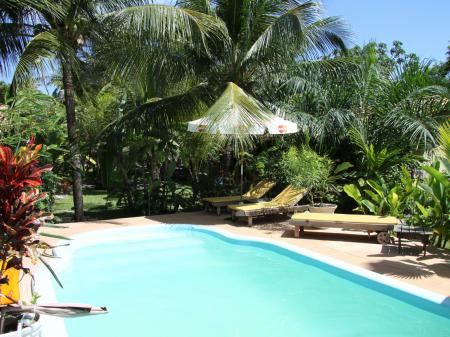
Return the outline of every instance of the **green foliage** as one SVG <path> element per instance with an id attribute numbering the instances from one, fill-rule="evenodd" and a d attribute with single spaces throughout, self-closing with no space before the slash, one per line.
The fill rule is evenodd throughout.
<path id="1" fill-rule="evenodd" d="M 450 172 L 449 147 L 449 136 L 450 130 L 448 121 L 439 128 L 438 147 L 434 161 L 432 165 L 423 166 L 422 169 L 426 174 L 424 181 L 418 185 L 420 192 L 415 201 L 415 205 L 417 209 L 410 220 L 414 223 L 433 228 L 438 237 L 437 245 L 445 247 L 446 243 L 450 237 Z"/>
<path id="2" fill-rule="evenodd" d="M 328 158 L 321 156 L 307 146 L 303 146 L 300 150 L 292 146 L 281 158 L 281 166 L 288 178 L 288 182 L 299 188 L 307 188 L 311 190 L 321 185 L 322 182 L 327 179 L 331 173 L 332 167 L 332 161 Z"/>
<path id="3" fill-rule="evenodd" d="M 354 47 L 346 55 L 316 63 L 316 69 L 312 71 L 300 65 L 291 70 L 292 76 L 280 83 L 279 88 L 289 94 L 289 101 L 283 100 L 283 108 L 287 109 L 292 116 L 297 119 L 300 125 L 311 134 L 313 142 L 317 143 L 321 149 L 344 160 L 351 160 L 355 150 L 348 148 L 350 139 L 348 131 L 354 128 L 363 132 L 365 144 L 373 144 L 375 152 L 398 150 L 401 155 L 422 155 L 435 147 L 439 126 L 448 119 L 450 108 L 448 80 L 436 70 L 437 65 L 427 62 L 421 62 L 415 54 L 406 54 L 400 42 L 396 41 L 391 50 L 384 44 L 370 43 L 363 47 Z"/>
<path id="4" fill-rule="evenodd" d="M 147 200 L 142 200 L 142 202 L 147 204 L 141 206 L 140 208 L 145 210 L 149 214 L 160 213 L 175 212 L 183 209 L 187 210 L 193 207 L 194 200 L 193 199 L 192 189 L 185 185 L 180 185 L 173 179 L 176 168 L 176 163 L 172 162 L 166 164 L 162 177 L 156 180 L 150 180 L 148 185 L 149 193 Z"/>
<path id="5" fill-rule="evenodd" d="M 450 161 L 450 121 L 445 121 L 447 122 L 443 123 L 439 129 L 438 143 L 439 145 L 437 148 L 437 152 L 436 154 L 438 158 L 443 158 L 447 160 L 447 164 L 444 160 L 445 169 L 446 169 L 448 173 L 450 171 L 450 167 L 448 165 L 448 161 Z"/>
<path id="6" fill-rule="evenodd" d="M 308 194 L 312 203 L 314 204 L 314 199 L 318 198 L 321 204 L 324 200 L 334 194 L 339 193 L 340 189 L 336 184 L 337 181 L 343 178 L 342 173 L 354 165 L 347 162 L 339 164 L 334 170 L 333 167 L 334 165 L 332 160 L 325 156 L 321 156 L 306 145 L 303 145 L 300 150 L 292 146 L 287 152 L 282 155 L 280 163 L 280 169 L 285 177 L 287 182 L 299 188 L 307 188 L 309 192 Z"/>
<path id="7" fill-rule="evenodd" d="M 2 143 L 14 148 L 21 145 L 25 140 L 35 136 L 36 141 L 44 144 L 40 152 L 41 162 L 53 165 L 54 171 L 44 173 L 42 177 L 44 190 L 48 193 L 48 198 L 41 202 L 39 206 L 51 212 L 54 201 L 54 196 L 58 189 L 61 179 L 60 175 L 64 175 L 64 158 L 67 154 L 63 147 L 66 140 L 66 132 L 65 127 L 61 127 L 65 121 L 64 107 L 59 100 L 55 98 L 32 89 L 28 89 L 19 92 L 7 101 L 9 108 L 1 111 L 3 120 L 0 126 L 0 131 Z"/>
<path id="8" fill-rule="evenodd" d="M 258 175 L 259 176 L 266 179 L 273 179 L 281 183 L 287 183 L 286 177 L 283 173 L 283 168 L 281 162 L 278 160 L 274 160 L 274 158 L 281 158 L 284 153 L 282 145 L 278 143 L 262 151 L 258 154 L 253 156 L 252 161 L 248 164 L 252 167 L 254 167 Z"/>
<path id="9" fill-rule="evenodd" d="M 61 145 L 65 140 L 66 129 L 60 126 L 65 122 L 64 108 L 60 101 L 52 97 L 35 90 L 27 89 L 18 93 L 7 101 L 9 108 L 2 111 L 3 121 L 0 126 L 2 138 L 2 142 L 11 146 L 15 146 L 20 142 L 29 138 L 34 135 L 37 141 L 45 144 L 49 144 Z"/>
<path id="10" fill-rule="evenodd" d="M 410 154 L 404 154 L 400 148 L 390 149 L 384 148 L 377 150 L 373 144 L 366 141 L 363 133 L 354 128 L 349 131 L 349 136 L 352 142 L 357 146 L 360 156 L 359 167 L 359 171 L 362 177 L 369 178 L 374 178 L 386 175 L 386 174 L 394 169 L 403 165 L 413 164 L 417 162 L 422 158 L 418 156 Z"/>
<path id="11" fill-rule="evenodd" d="M 61 181 L 61 177 L 56 174 L 53 172 L 45 172 L 42 176 L 44 190 L 47 192 L 48 196 L 42 203 L 43 203 L 42 208 L 50 212 L 54 211 L 53 210 L 53 207 L 55 203 L 55 196 L 59 190 L 60 185 Z"/>
<path id="12" fill-rule="evenodd" d="M 433 228 L 439 236 L 439 240 L 438 245 L 445 246 L 446 241 L 450 238 L 450 178 L 449 171 L 440 172 L 440 162 L 436 160 L 434 164 L 430 166 L 423 166 L 422 168 L 427 174 L 423 183 L 419 184 L 419 187 L 421 192 L 416 201 L 416 206 L 418 210 L 413 219 L 414 222 Z M 448 166 L 448 160 L 444 158 L 442 159 L 447 162 Z"/>
<path id="13" fill-rule="evenodd" d="M 443 72 L 446 76 L 447 75 L 450 73 L 450 44 L 447 48 L 447 59 L 445 63 L 444 63 L 442 67 L 443 68 Z"/>
<path id="14" fill-rule="evenodd" d="M 425 178 L 422 182 L 417 178 L 413 179 L 405 167 L 402 168 L 403 175 L 400 181 L 392 185 L 388 185 L 383 178 L 371 179 L 367 180 L 359 179 L 358 184 L 348 184 L 344 186 L 345 193 L 354 200 L 359 206 L 354 210 L 365 213 L 370 213 L 383 216 L 388 215 L 395 216 L 404 220 L 411 225 L 427 227 L 433 228 L 440 237 L 439 244 L 444 246 L 449 237 L 450 229 L 450 178 L 448 171 L 440 172 L 440 162 L 436 161 L 432 166 L 423 166 L 421 169 L 427 173 Z"/>
<path id="15" fill-rule="evenodd" d="M 411 203 L 417 193 L 417 180 L 412 179 L 406 168 L 402 166 L 402 176 L 399 182 L 389 185 L 384 178 L 378 178 L 365 180 L 361 178 L 358 180 L 358 184 L 346 184 L 343 189 L 348 196 L 355 200 L 358 206 L 355 210 L 364 213 L 370 213 L 383 216 L 388 215 L 404 218 L 411 209 Z"/>
<path id="16" fill-rule="evenodd" d="M 106 16 L 102 23 L 117 33 L 108 40 L 98 40 L 92 50 L 93 54 L 105 68 L 107 74 L 112 74 L 131 95 L 119 104 L 120 109 L 116 121 L 107 123 L 100 139 L 101 143 L 97 158 L 110 185 L 120 190 L 128 207 L 157 212 L 178 209 L 156 199 L 173 195 L 167 192 L 173 186 L 165 172 L 180 158 L 187 167 L 192 180 L 193 198 L 210 189 L 219 172 L 214 172 L 212 178 L 202 163 L 201 150 L 188 151 L 173 144 L 185 142 L 180 123 L 204 114 L 215 122 L 220 121 L 230 126 L 243 125 L 249 128 L 268 118 L 275 108 L 263 84 L 272 81 L 271 73 L 278 72 L 289 74 L 285 66 L 294 63 L 300 53 L 304 59 L 310 59 L 342 46 L 347 34 L 339 18 L 321 18 L 319 3 L 312 2 L 305 4 L 275 2 L 270 6 L 257 2 L 233 9 L 234 1 L 222 1 L 213 6 L 207 3 L 201 5 L 196 1 L 182 1 L 177 8 L 159 5 L 119 10 Z M 232 136 L 216 136 L 214 145 L 230 148 L 238 155 L 248 150 L 257 139 L 235 128 Z M 201 41 L 205 49 L 197 48 L 194 41 Z M 202 147 L 213 148 L 206 142 L 198 142 Z M 210 167 L 216 166 L 220 158 L 215 158 Z M 147 206 L 150 199 L 157 210 Z M 280 44 L 289 44 L 289 48 L 280 48 Z M 168 40 L 171 35 L 178 35 L 177 39 Z M 249 20 L 258 24 L 248 25 Z"/>

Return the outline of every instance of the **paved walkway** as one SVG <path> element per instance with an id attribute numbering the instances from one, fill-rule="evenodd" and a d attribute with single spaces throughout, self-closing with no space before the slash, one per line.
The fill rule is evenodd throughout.
<path id="1" fill-rule="evenodd" d="M 189 212 L 143 217 L 127 218 L 99 221 L 66 224 L 67 228 L 63 229 L 53 229 L 45 228 L 45 231 L 67 236 L 92 230 L 129 226 L 138 226 L 156 224 L 192 224 L 212 226 L 242 235 L 266 237 L 286 242 L 365 268 L 444 295 L 450 297 L 450 251 L 442 251 L 431 246 L 425 258 L 420 253 L 421 245 L 412 242 L 406 243 L 403 255 L 398 254 L 396 245 L 380 245 L 376 243 L 375 235 L 369 237 L 366 233 L 333 229 L 306 231 L 301 239 L 293 238 L 293 231 L 287 225 L 286 218 L 271 218 L 262 222 L 261 220 L 255 221 L 254 226 L 250 228 L 243 223 L 235 223 L 218 216 L 201 212 Z"/>

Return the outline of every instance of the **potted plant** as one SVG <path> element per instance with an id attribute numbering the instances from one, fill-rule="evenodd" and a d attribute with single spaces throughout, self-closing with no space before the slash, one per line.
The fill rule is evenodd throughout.
<path id="1" fill-rule="evenodd" d="M 41 175 L 53 168 L 49 165 L 39 166 L 38 159 L 42 145 L 34 145 L 34 139 L 32 139 L 24 146 L 19 148 L 15 153 L 7 146 L 0 146 L 0 336 L 40 336 L 39 313 L 55 315 L 83 310 L 87 312 L 86 307 L 57 305 L 50 305 L 30 306 L 20 302 L 19 289 L 20 273 L 31 274 L 30 269 L 26 267 L 25 258 L 34 263 L 40 261 L 48 268 L 57 281 L 61 285 L 55 274 L 43 257 L 52 257 L 47 251 L 53 247 L 42 241 L 40 237 L 45 236 L 65 239 L 64 237 L 42 233 L 38 234 L 38 230 L 43 226 L 49 226 L 44 222 L 53 216 L 39 209 L 38 203 L 47 197 L 46 193 L 41 193 L 38 189 L 42 184 Z"/>
<path id="2" fill-rule="evenodd" d="M 323 213 L 334 213 L 338 205 L 331 203 L 326 203 L 332 196 L 340 192 L 340 188 L 335 182 L 342 177 L 341 173 L 353 166 L 347 162 L 339 164 L 335 168 L 333 161 L 327 157 L 319 155 L 308 146 L 305 145 L 299 149 L 292 147 L 282 157 L 280 166 L 287 182 L 299 188 L 307 188 L 310 204 L 308 208 L 310 212 Z"/>

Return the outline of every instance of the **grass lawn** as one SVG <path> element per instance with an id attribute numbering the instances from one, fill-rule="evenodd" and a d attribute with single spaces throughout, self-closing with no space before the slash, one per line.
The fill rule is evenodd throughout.
<path id="1" fill-rule="evenodd" d="M 86 190 L 84 193 L 84 205 L 85 215 L 88 219 L 110 219 L 137 215 L 125 209 L 117 207 L 117 198 L 108 198 L 105 190 Z M 74 215 L 72 195 L 65 195 L 63 196 L 58 196 L 55 200 L 53 211 L 56 222 L 62 222 L 71 221 Z"/>

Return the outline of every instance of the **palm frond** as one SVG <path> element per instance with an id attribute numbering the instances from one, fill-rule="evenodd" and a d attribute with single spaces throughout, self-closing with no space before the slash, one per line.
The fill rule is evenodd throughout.
<path id="1" fill-rule="evenodd" d="M 178 7 L 190 9 L 199 12 L 211 15 L 215 13 L 214 12 L 212 0 L 179 0 L 175 2 L 175 6 Z"/>
<path id="2" fill-rule="evenodd" d="M 105 15 L 104 20 L 112 20 L 118 34 L 128 36 L 131 32 L 135 39 L 141 44 L 145 45 L 163 42 L 183 41 L 191 44 L 200 49 L 208 51 L 211 41 L 226 41 L 227 33 L 226 28 L 221 20 L 215 17 L 189 9 L 165 5 L 146 5 L 140 6 L 129 7 Z"/>
<path id="3" fill-rule="evenodd" d="M 167 95 L 167 90 L 170 86 L 173 90 L 174 84 L 186 81 L 186 79 L 194 77 L 198 58 L 191 49 L 184 44 L 175 42 L 171 43 L 165 43 L 154 45 L 141 45 L 131 37 L 125 41 L 121 39 L 111 39 L 108 41 L 100 41 L 96 43 L 93 52 L 94 54 L 101 63 L 106 65 L 106 73 L 114 78 L 119 78 L 123 81 L 127 81 L 133 87 L 140 86 L 145 97 L 161 97 Z"/>
<path id="4" fill-rule="evenodd" d="M 55 35 L 48 31 L 45 31 L 34 36 L 26 46 L 19 58 L 12 81 L 12 89 L 15 91 L 17 87 L 26 82 L 31 76 L 37 72 L 43 73 L 51 67 L 50 59 L 56 57 L 62 46 L 59 40 Z"/>
<path id="5" fill-rule="evenodd" d="M 211 102 L 210 92 L 205 84 L 201 83 L 185 92 L 176 95 L 163 98 L 155 98 L 136 107 L 130 108 L 119 118 L 110 124 L 99 134 L 99 138 L 104 138 L 111 134 L 124 129 L 133 134 L 134 132 L 142 134 L 148 133 L 154 129 L 166 130 L 171 125 L 185 122 L 197 115 Z"/>
<path id="6" fill-rule="evenodd" d="M 367 139 L 366 141 L 367 136 L 364 129 L 355 127 L 350 129 L 348 133 L 349 137 L 353 144 L 355 144 L 361 151 L 366 152 L 368 151 L 368 146 Z"/>
<path id="7" fill-rule="evenodd" d="M 17 13 L 26 10 L 31 10 L 51 12 L 54 17 L 58 18 L 62 18 L 64 15 L 64 7 L 69 4 L 70 0 L 62 0 L 58 1 L 48 0 L 3 0 L 1 9 L 4 10 L 13 11 Z"/>
<path id="8" fill-rule="evenodd" d="M 450 108 L 450 102 L 448 89 L 444 87 L 432 86 L 413 90 L 397 102 L 392 102 L 385 120 L 385 127 L 397 129 L 398 133 L 408 136 L 411 143 L 416 144 L 416 148 L 420 147 L 425 152 L 436 146 L 437 142 L 438 129 L 441 124 L 448 119 Z"/>
<path id="9" fill-rule="evenodd" d="M 450 161 L 450 121 L 447 120 L 447 121 L 442 124 L 439 128 L 439 133 L 437 141 L 439 145 L 439 154 L 445 158 Z"/>
<path id="10" fill-rule="evenodd" d="M 308 1 L 290 8 L 276 19 L 255 42 L 249 50 L 244 58 L 244 63 L 252 59 L 266 58 L 268 54 L 275 56 L 281 53 L 286 54 L 307 56 L 310 58 L 319 56 L 322 53 L 330 52 L 337 48 L 345 48 L 345 39 L 350 35 L 347 29 L 341 20 L 335 17 L 322 18 L 320 13 L 321 7 L 318 2 Z"/>
<path id="11" fill-rule="evenodd" d="M 21 53 L 22 53 L 30 39 L 31 33 L 28 34 L 24 32 L 25 29 L 20 25 L 15 23 L 7 22 L 1 22 L 2 20 L 0 18 L 0 73 L 5 74 L 9 74 L 10 69 L 14 67 Z"/>
<path id="12" fill-rule="evenodd" d="M 57 19 L 61 19 L 65 14 L 64 9 L 70 0 L 53 1 L 49 0 L 3 0 L 0 9 L 0 73 L 9 73 L 9 70 L 14 68 L 21 54 L 24 50 L 31 39 L 36 33 L 35 27 L 39 32 L 46 26 L 46 22 L 42 18 L 41 13 L 46 13 L 50 16 Z"/>

